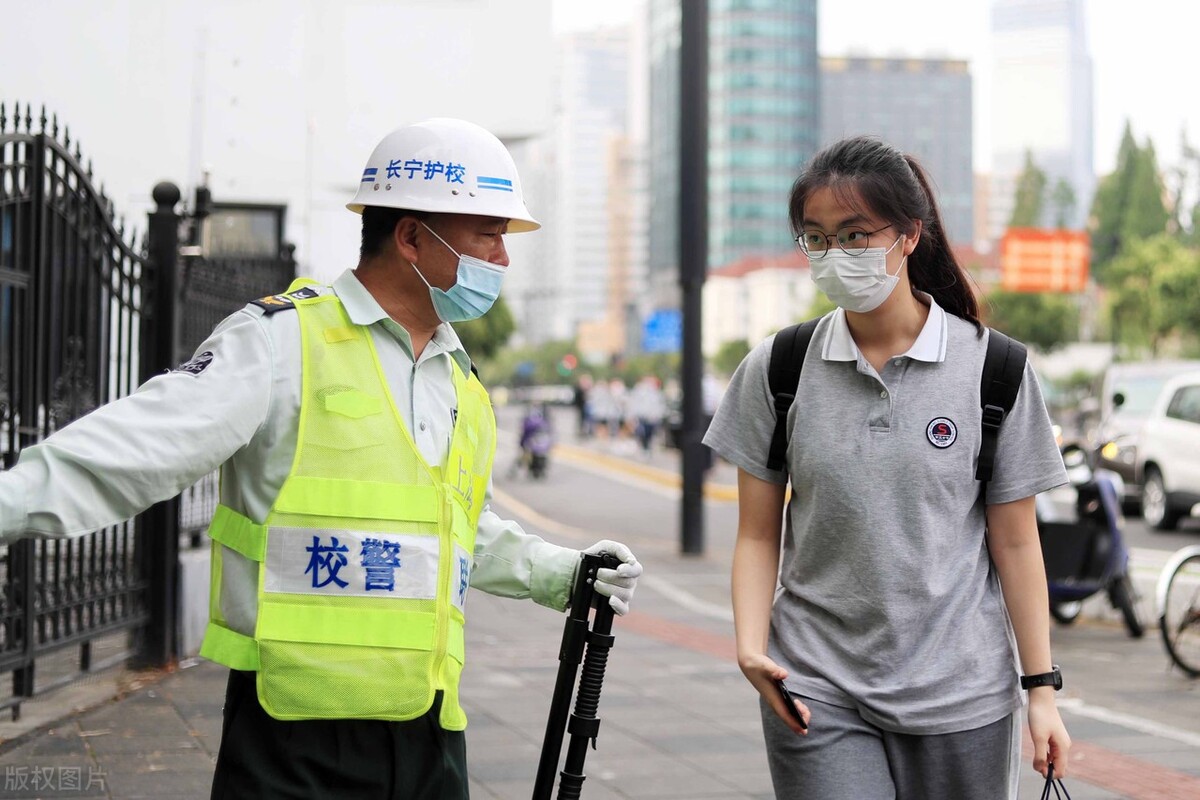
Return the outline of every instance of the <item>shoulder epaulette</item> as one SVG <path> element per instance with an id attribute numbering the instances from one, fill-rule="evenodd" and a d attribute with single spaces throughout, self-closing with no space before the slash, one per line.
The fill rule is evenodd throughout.
<path id="1" fill-rule="evenodd" d="M 264 314 L 271 314 L 281 311 L 294 308 L 294 299 L 309 299 L 319 296 L 320 292 L 310 286 L 305 286 L 294 291 L 284 294 L 271 295 L 251 301 L 251 304 L 263 309 Z"/>

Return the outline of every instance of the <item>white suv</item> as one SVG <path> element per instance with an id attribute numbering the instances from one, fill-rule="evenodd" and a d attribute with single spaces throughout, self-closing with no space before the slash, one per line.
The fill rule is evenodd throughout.
<path id="1" fill-rule="evenodd" d="M 1142 510 L 1145 521 L 1155 528 L 1165 530 L 1174 529 L 1181 518 L 1190 516 L 1194 507 L 1200 504 L 1200 372 L 1192 372 L 1172 379 L 1165 384 L 1143 428 L 1137 454 L 1138 476 L 1142 483 Z"/>

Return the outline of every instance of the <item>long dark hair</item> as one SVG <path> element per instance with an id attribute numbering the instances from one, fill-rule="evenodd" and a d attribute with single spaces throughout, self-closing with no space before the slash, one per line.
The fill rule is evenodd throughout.
<path id="1" fill-rule="evenodd" d="M 913 287 L 930 294 L 943 309 L 974 324 L 982 331 L 976 297 L 968 283 L 969 278 L 954 255 L 947 240 L 938 207 L 925 171 L 916 159 L 874 137 L 860 136 L 845 139 L 828 146 L 817 153 L 794 183 L 789 200 L 789 218 L 794 233 L 799 235 L 803 229 L 804 206 L 811 194 L 820 188 L 830 188 L 841 203 L 872 213 L 906 235 L 915 234 L 915 220 L 921 220 L 922 228 L 919 243 L 908 259 L 909 280 Z"/>

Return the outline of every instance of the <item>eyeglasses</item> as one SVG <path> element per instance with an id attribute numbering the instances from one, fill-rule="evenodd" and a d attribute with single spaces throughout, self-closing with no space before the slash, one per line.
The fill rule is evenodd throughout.
<path id="1" fill-rule="evenodd" d="M 810 259 L 822 259 L 830 248 L 829 239 L 835 239 L 839 248 L 849 256 L 860 256 L 867 250 L 871 236 L 892 226 L 889 224 L 873 231 L 867 231 L 859 227 L 850 226 L 839 229 L 835 234 L 825 234 L 822 230 L 814 228 L 805 228 L 795 241 Z"/>

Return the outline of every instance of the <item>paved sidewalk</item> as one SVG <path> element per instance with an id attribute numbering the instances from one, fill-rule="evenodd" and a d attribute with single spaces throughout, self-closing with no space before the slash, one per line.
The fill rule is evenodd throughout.
<path id="1" fill-rule="evenodd" d="M 723 625 L 677 612 L 660 613 L 663 601 L 648 592 L 638 600 L 643 609 L 619 620 L 599 709 L 603 720 L 597 749 L 588 753 L 583 798 L 724 798 L 731 800 L 772 797 L 754 697 L 733 662 L 731 634 Z M 203 661 L 187 663 L 174 673 L 146 675 L 129 693 L 0 747 L 0 798 L 72 797 L 169 800 L 207 797 L 219 736 L 225 669 Z M 468 744 L 473 799 L 510 800 L 530 797 L 555 678 L 563 617 L 531 605 L 473 593 L 468 669 L 463 685 L 469 717 Z M 1192 745 L 1122 724 L 1075 714 L 1068 703 L 1064 713 L 1076 742 L 1072 796 L 1076 800 L 1200 798 L 1200 736 Z M 1038 777 L 1026 768 L 1022 778 L 1022 798 L 1039 797 Z M 678 566 L 692 570 L 717 566 L 689 561 Z"/>
<path id="2" fill-rule="evenodd" d="M 635 611 L 614 623 L 615 642 L 600 703 L 601 728 L 597 750 L 589 750 L 582 796 L 587 800 L 679 798 L 741 800 L 772 797 L 754 694 L 735 665 L 731 623 L 686 606 L 648 582 L 635 599 Z M 111 672 L 91 680 L 92 692 L 58 693 L 27 703 L 24 724 L 0 724 L 0 798 L 207 798 L 219 735 L 226 670 L 205 661 L 188 661 L 172 673 Z M 463 696 L 470 719 L 467 746 L 475 800 L 530 798 L 556 673 L 564 616 L 526 602 L 499 599 L 472 591 Z M 1063 712 L 1077 745 L 1070 788 L 1073 800 L 1162 800 L 1200 797 L 1200 727 L 1156 729 L 1135 718 L 1098 714 L 1084 705 L 1067 703 Z M 648 572 L 718 585 L 728 580 L 728 552 L 716 548 L 700 559 L 656 549 L 645 556 Z M 1122 692 L 1150 696 L 1151 686 L 1143 664 L 1130 660 Z M 1176 698 L 1184 718 L 1200 716 L 1196 686 L 1184 682 Z M 1041 786 L 1025 761 L 1021 798 L 1038 798 Z M 1082 623 L 1070 632 L 1086 646 L 1090 631 L 1107 638 L 1114 632 Z M 677 456 L 656 451 L 643 465 L 660 466 Z M 601 453 L 621 460 L 637 453 Z M 592 455 L 593 469 L 611 469 Z M 727 476 L 719 464 L 713 478 Z M 602 443 L 578 450 L 604 450 Z"/>

